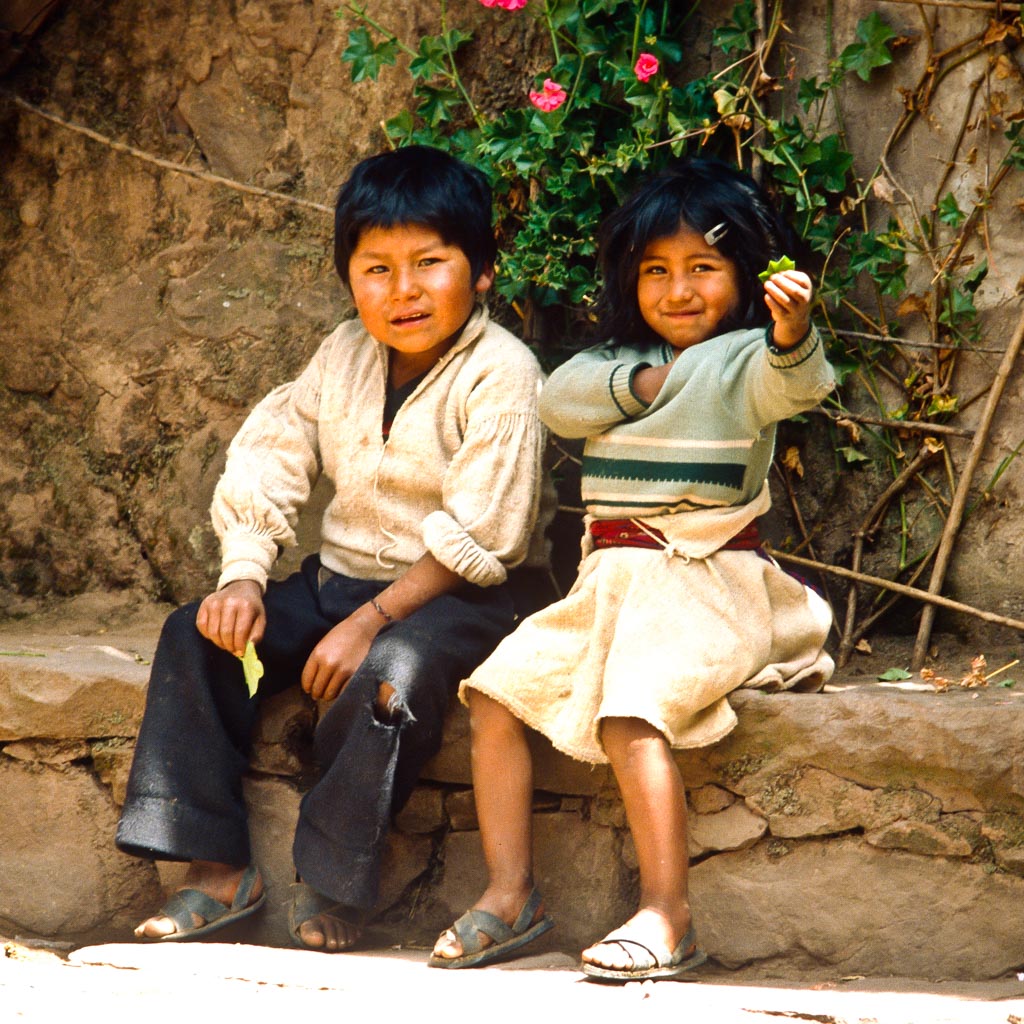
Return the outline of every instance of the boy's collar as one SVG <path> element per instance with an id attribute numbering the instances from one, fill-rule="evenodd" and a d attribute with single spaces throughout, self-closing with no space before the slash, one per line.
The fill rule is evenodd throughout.
<path id="1" fill-rule="evenodd" d="M 460 350 L 477 339 L 483 332 L 489 320 L 489 311 L 485 302 L 477 300 L 469 317 L 455 342 L 444 356 L 438 361 L 441 362 L 454 353 Z"/>

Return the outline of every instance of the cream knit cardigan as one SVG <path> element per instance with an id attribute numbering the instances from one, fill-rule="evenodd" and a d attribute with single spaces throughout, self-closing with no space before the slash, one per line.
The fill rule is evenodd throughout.
<path id="1" fill-rule="evenodd" d="M 508 569 L 520 563 L 543 565 L 547 559 L 543 531 L 554 505 L 541 468 L 545 436 L 535 410 L 543 373 L 531 352 L 478 306 L 456 344 L 439 360 L 398 411 L 386 444 L 381 436 L 389 352 L 355 319 L 342 323 L 327 337 L 301 376 L 273 391 L 252 411 L 228 449 L 227 464 L 214 494 L 211 516 L 223 550 L 219 587 L 238 579 L 255 579 L 263 588 L 279 550 L 296 545 L 296 519 L 321 471 L 333 481 L 336 491 L 322 519 L 320 559 L 327 568 L 357 578 L 393 581 L 429 550 L 442 565 L 480 586 L 504 582 Z"/>

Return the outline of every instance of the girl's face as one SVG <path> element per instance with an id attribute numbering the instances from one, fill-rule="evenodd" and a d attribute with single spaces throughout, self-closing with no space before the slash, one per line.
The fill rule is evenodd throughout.
<path id="1" fill-rule="evenodd" d="M 732 314 L 738 313 L 740 294 L 737 270 L 733 262 L 724 257 L 716 247 L 708 245 L 700 234 L 684 225 L 675 234 L 654 239 L 646 246 L 640 262 L 637 289 L 637 300 L 642 317 L 651 329 L 679 352 L 719 334 L 719 326 Z"/>

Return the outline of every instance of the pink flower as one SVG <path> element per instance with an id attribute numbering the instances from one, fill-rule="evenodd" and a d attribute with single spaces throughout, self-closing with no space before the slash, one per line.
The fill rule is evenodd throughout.
<path id="1" fill-rule="evenodd" d="M 488 8 L 492 8 L 496 6 L 505 10 L 514 11 L 524 8 L 527 4 L 529 0 L 478 0 L 482 5 Z"/>
<path id="2" fill-rule="evenodd" d="M 544 112 L 554 111 L 564 103 L 567 97 L 567 92 L 558 84 L 549 78 L 544 81 L 542 91 L 530 91 L 529 98 L 532 104 L 538 109 Z M 515 0 L 506 0 L 506 2 L 515 2 Z"/>
<path id="3" fill-rule="evenodd" d="M 642 82 L 646 82 L 659 72 L 659 61 L 654 55 L 647 53 L 641 53 L 634 67 L 636 77 Z"/>

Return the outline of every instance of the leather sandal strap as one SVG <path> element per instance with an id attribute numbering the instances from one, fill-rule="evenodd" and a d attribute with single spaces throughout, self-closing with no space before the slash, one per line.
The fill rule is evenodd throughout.
<path id="1" fill-rule="evenodd" d="M 453 924 L 452 929 L 459 940 L 464 955 L 471 955 L 483 949 L 484 945 L 481 941 L 481 935 L 485 935 L 491 939 L 493 943 L 501 943 L 513 938 L 516 933 L 501 919 L 487 911 L 477 909 L 467 911 Z"/>
<path id="2" fill-rule="evenodd" d="M 209 924 L 230 912 L 230 908 L 223 903 L 194 888 L 188 888 L 174 892 L 160 912 L 158 916 L 166 916 L 174 922 L 179 933 L 195 930 L 193 915 L 202 918 L 204 924 Z"/>

